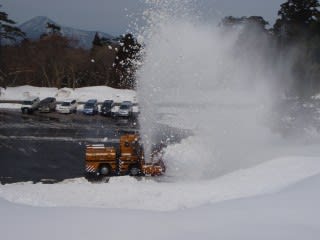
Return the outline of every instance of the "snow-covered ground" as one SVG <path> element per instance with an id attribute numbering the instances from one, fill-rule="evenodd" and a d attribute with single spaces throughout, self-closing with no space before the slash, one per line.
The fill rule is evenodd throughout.
<path id="1" fill-rule="evenodd" d="M 84 179 L 72 179 L 56 184 L 48 185 L 44 184 L 20 183 L 5 185 L 0 187 L 0 196 L 8 201 L 35 206 L 48 207 L 89 207 L 114 208 L 146 210 L 157 211 L 175 211 L 187 208 L 193 208 L 208 204 L 234 199 L 256 196 L 280 191 L 286 187 L 312 176 L 316 175 L 320 173 L 320 158 L 302 157 L 286 157 L 288 158 L 275 159 L 251 168 L 238 170 L 215 179 L 208 180 L 194 181 L 172 182 L 164 177 L 161 181 L 157 181 L 148 178 L 139 180 L 131 177 L 117 177 L 111 178 L 108 184 L 93 184 Z"/>
<path id="2" fill-rule="evenodd" d="M 320 158 L 312 158 L 296 157 L 279 159 L 270 162 L 250 169 L 241 170 L 215 180 L 190 183 L 166 183 L 149 180 L 138 181 L 130 177 L 114 178 L 107 184 L 92 184 L 80 179 L 75 179 L 52 185 L 21 183 L 0 186 L 0 233 L 1 239 L 11 240 L 16 239 L 98 239 L 102 238 L 121 239 L 231 239 L 239 240 L 256 239 L 278 239 L 284 240 L 319 239 L 320 233 L 320 223 L 318 219 L 320 211 L 317 206 L 320 199 L 319 187 L 320 181 Z"/>
<path id="3" fill-rule="evenodd" d="M 168 174 L 160 179 L 121 177 L 111 178 L 108 183 L 89 183 L 84 178 L 66 180 L 56 184 L 34 184 L 30 182 L 0 185 L 0 239 L 12 240 L 21 239 L 91 239 L 105 238 L 118 239 L 165 239 L 277 239 L 282 240 L 319 239 L 320 235 L 319 209 L 317 205 L 320 199 L 319 185 L 320 181 L 320 150 L 318 142 L 306 144 L 284 144 L 284 140 L 272 138 L 273 141 L 263 145 L 265 149 L 253 149 L 251 154 L 255 159 L 253 166 L 242 165 L 241 161 L 233 161 L 234 169 L 230 168 L 228 173 L 215 177 L 203 178 L 197 175 L 205 166 L 201 153 L 201 142 L 191 138 L 170 147 L 166 153 L 168 168 Z M 104 98 L 105 87 L 94 87 L 92 94 L 87 88 L 81 95 L 79 90 L 58 91 L 53 89 L 42 89 L 25 86 L 18 88 L 8 88 L 1 98 L 19 100 L 28 94 L 43 97 L 49 96 L 62 97 L 76 97 L 82 101 L 93 96 Z M 116 96 L 122 100 L 134 100 L 135 92 L 118 90 Z M 239 143 L 242 147 L 231 149 L 236 152 L 246 146 Z M 176 119 L 167 123 L 177 123 Z M 199 157 L 190 161 L 189 157 Z M 188 172 L 191 168 L 196 174 Z M 282 151 L 274 151 L 277 147 Z M 168 116 L 175 110 L 171 109 Z"/>

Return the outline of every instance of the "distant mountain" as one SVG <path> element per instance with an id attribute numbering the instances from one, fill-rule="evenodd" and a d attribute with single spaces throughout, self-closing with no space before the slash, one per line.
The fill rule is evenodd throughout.
<path id="1" fill-rule="evenodd" d="M 89 31 L 77 29 L 60 25 L 60 24 L 55 22 L 48 18 L 43 16 L 39 16 L 31 19 L 25 22 L 18 26 L 21 30 L 25 32 L 27 36 L 27 38 L 34 39 L 39 39 L 39 38 L 42 34 L 47 32 L 47 30 L 46 26 L 48 22 L 60 26 L 62 35 L 68 37 L 76 39 L 79 41 L 79 45 L 84 48 L 89 48 L 92 46 L 92 42 L 97 31 Z M 101 32 L 98 32 L 101 38 L 102 37 L 110 39 L 115 38 L 109 34 Z"/>

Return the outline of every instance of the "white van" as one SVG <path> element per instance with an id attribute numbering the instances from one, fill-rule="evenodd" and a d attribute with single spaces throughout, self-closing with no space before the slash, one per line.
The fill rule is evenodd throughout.
<path id="1" fill-rule="evenodd" d="M 77 106 L 78 104 L 76 100 L 74 99 L 68 99 L 64 101 L 63 100 L 62 104 L 57 107 L 57 111 L 60 113 L 76 113 L 77 111 Z"/>

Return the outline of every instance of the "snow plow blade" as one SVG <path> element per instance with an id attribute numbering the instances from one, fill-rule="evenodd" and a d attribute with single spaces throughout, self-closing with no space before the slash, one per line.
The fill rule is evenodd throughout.
<path id="1" fill-rule="evenodd" d="M 160 176 L 164 174 L 165 170 L 164 164 L 146 164 L 142 165 L 142 171 L 145 176 Z"/>

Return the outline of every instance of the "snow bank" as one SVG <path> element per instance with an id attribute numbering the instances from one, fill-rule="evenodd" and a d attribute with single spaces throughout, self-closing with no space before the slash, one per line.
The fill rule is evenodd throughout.
<path id="1" fill-rule="evenodd" d="M 54 97 L 55 93 L 59 90 L 56 88 L 47 88 L 37 87 L 26 85 L 22 86 L 12 87 L 5 88 L 7 89 L 2 89 L 0 97 L 0 100 L 23 100 L 31 96 L 37 96 L 41 99 L 48 97 Z"/>
<path id="2" fill-rule="evenodd" d="M 74 89 L 68 88 L 56 89 L 58 88 L 49 88 L 37 87 L 25 85 L 26 86 L 10 87 L 5 89 L 1 88 L 0 100 L 23 100 L 30 96 L 37 96 L 41 99 L 48 97 L 56 97 L 58 101 L 62 101 L 67 98 L 75 98 L 79 101 L 85 102 L 89 99 L 94 98 L 101 102 L 108 99 L 112 99 L 116 102 L 129 101 L 136 103 L 136 95 L 135 91 L 131 90 L 116 89 L 105 86 L 98 86 L 78 88 Z"/>
<path id="3" fill-rule="evenodd" d="M 109 183 L 89 183 L 83 178 L 67 180 L 58 184 L 47 185 L 45 184 L 19 183 L 0 186 L 0 197 L 12 202 L 36 206 L 48 207 L 59 206 L 113 208 L 150 210 L 157 211 L 170 211 L 187 208 L 191 208 L 210 203 L 214 203 L 229 200 L 249 197 L 276 192 L 290 185 L 320 173 L 320 159 L 311 157 L 288 157 L 284 158 L 278 158 L 251 168 L 239 170 L 215 179 L 198 181 L 192 181 L 170 182 L 170 178 L 164 178 L 165 181 L 158 181 L 146 178 L 139 180 L 129 177 L 115 177 L 110 179 Z"/>
<path id="4" fill-rule="evenodd" d="M 281 192 L 261 197 L 240 199 L 205 206 L 194 209 L 185 209 L 180 211 L 166 212 L 137 211 L 122 209 L 85 208 L 63 207 L 44 207 L 38 208 L 10 203 L 0 198 L 0 233 L 1 239 L 11 240 L 30 239 L 38 240 L 75 239 L 79 240 L 96 239 L 106 236 L 110 239 L 126 239 L 131 240 L 137 236 L 143 240 L 152 238 L 153 240 L 174 239 L 192 240 L 197 239 L 258 240 L 299 240 L 303 239 L 318 240 L 320 235 L 320 224 L 318 218 L 320 211 L 317 205 L 320 200 L 320 195 L 318 190 L 320 182 L 320 175 L 307 179 Z"/>

